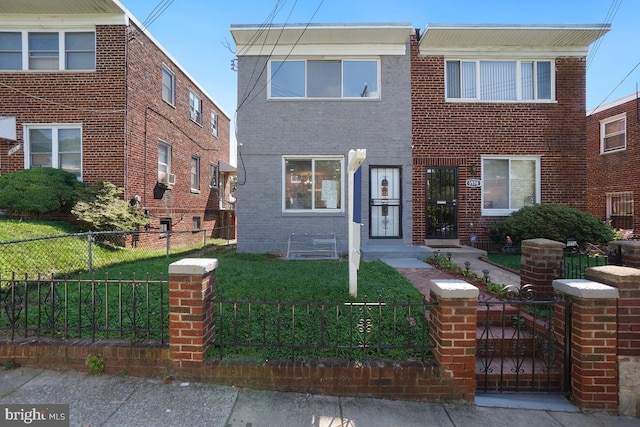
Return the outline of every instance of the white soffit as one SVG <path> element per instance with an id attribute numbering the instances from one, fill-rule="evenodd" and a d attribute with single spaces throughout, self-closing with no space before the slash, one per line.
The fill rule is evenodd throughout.
<path id="1" fill-rule="evenodd" d="M 516 52 L 520 55 L 527 52 L 538 54 L 546 52 L 550 55 L 575 56 L 582 56 L 586 55 L 591 44 L 610 30 L 610 24 L 582 24 L 548 25 L 454 25 L 429 24 L 420 38 L 420 55 L 470 55 L 484 53 Z"/>
<path id="2" fill-rule="evenodd" d="M 309 24 L 301 24 L 281 25 L 277 24 L 267 27 L 256 25 L 231 25 L 231 31 L 236 47 L 237 56 L 300 55 L 406 55 L 406 44 L 413 29 L 410 24 Z"/>

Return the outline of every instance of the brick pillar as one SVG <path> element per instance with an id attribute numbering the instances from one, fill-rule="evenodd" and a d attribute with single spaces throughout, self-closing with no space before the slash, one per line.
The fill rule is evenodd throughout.
<path id="1" fill-rule="evenodd" d="M 521 267 L 520 271 L 521 285 L 529 284 L 533 285 L 534 293 L 536 299 L 544 299 L 551 300 L 553 297 L 553 280 L 562 277 L 563 261 L 565 244 L 560 242 L 546 239 L 532 239 L 522 241 L 521 248 Z"/>
<path id="2" fill-rule="evenodd" d="M 433 353 L 445 378 L 454 382 L 461 392 L 460 398 L 473 403 L 475 396 L 476 382 L 475 377 L 476 363 L 477 301 L 479 293 L 479 289 L 461 280 L 441 280 L 435 279 L 430 281 L 430 297 L 432 304 L 430 310 L 430 335 L 433 346 Z"/>
<path id="3" fill-rule="evenodd" d="M 619 292 L 619 299 L 617 303 L 618 314 L 617 337 L 617 350 L 619 366 L 620 405 L 619 415 L 640 417 L 640 387 L 638 376 L 640 369 L 640 269 L 616 266 L 603 266 L 585 269 L 585 278 L 617 288 Z"/>
<path id="4" fill-rule="evenodd" d="M 614 250 L 621 252 L 621 261 L 623 266 L 627 267 L 640 268 L 640 241 L 634 240 L 617 240 L 608 243 L 608 247 L 609 251 Z M 610 261 L 609 264 L 613 264 Z"/>
<path id="5" fill-rule="evenodd" d="M 571 304 L 571 339 L 570 343 L 571 367 L 571 391 L 572 401 L 582 410 L 602 411 L 614 414 L 618 414 L 618 387 L 617 332 L 617 308 L 618 290 L 604 284 L 582 279 L 560 279 L 553 281 L 553 289 L 567 297 Z"/>
<path id="6" fill-rule="evenodd" d="M 169 265 L 169 306 L 170 316 L 169 327 L 170 331 L 169 342 L 170 356 L 178 368 L 200 367 L 205 359 L 208 348 L 214 333 L 214 320 L 215 306 L 211 300 L 215 292 L 215 273 L 218 263 L 218 259 L 183 259 Z"/>

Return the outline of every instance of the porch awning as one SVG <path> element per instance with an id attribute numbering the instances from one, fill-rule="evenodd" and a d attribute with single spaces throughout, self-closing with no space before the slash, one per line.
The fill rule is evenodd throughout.
<path id="1" fill-rule="evenodd" d="M 0 117 L 0 140 L 16 141 L 16 117 Z"/>
<path id="2" fill-rule="evenodd" d="M 219 161 L 218 164 L 219 172 L 228 173 L 237 173 L 237 168 L 228 163 L 227 163 L 223 161 Z"/>

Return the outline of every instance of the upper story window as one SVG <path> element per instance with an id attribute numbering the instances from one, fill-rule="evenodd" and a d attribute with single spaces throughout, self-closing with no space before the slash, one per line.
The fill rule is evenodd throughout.
<path id="1" fill-rule="evenodd" d="M 202 102 L 201 98 L 196 95 L 193 91 L 190 91 L 189 96 L 190 119 L 200 125 L 202 125 Z"/>
<path id="2" fill-rule="evenodd" d="M 211 132 L 213 136 L 217 138 L 218 136 L 218 115 L 214 112 L 212 110 L 211 114 L 210 121 Z"/>
<path id="3" fill-rule="evenodd" d="M 601 154 L 617 151 L 626 150 L 626 113 L 624 113 L 619 115 L 608 118 L 600 122 L 600 139 L 601 143 L 600 145 L 601 149 L 600 150 Z"/>
<path id="4" fill-rule="evenodd" d="M 217 188 L 218 186 L 218 166 L 214 164 L 210 164 L 210 180 L 209 187 L 212 188 Z"/>
<path id="5" fill-rule="evenodd" d="M 343 157 L 331 157 L 320 156 L 316 157 L 283 157 L 283 211 L 336 212 L 341 212 L 343 208 L 344 193 L 343 170 Z"/>
<path id="6" fill-rule="evenodd" d="M 552 61 L 534 61 L 514 60 L 510 61 L 464 60 L 447 60 L 445 72 L 446 76 L 446 100 L 485 101 L 551 101 L 554 97 L 554 83 Z"/>
<path id="7" fill-rule="evenodd" d="M 525 206 L 540 202 L 540 161 L 538 157 L 482 157 L 482 215 L 505 216 Z"/>
<path id="8" fill-rule="evenodd" d="M 82 177 L 82 130 L 80 126 L 76 125 L 25 125 L 25 168 L 48 167 L 62 169 L 75 175 L 79 181 Z"/>
<path id="9" fill-rule="evenodd" d="M 191 161 L 190 171 L 191 179 L 191 190 L 200 190 L 200 158 L 196 156 L 192 156 Z"/>
<path id="10" fill-rule="evenodd" d="M 91 31 L 19 31 L 17 32 L 0 32 L 0 70 L 95 70 L 96 52 L 95 32 Z"/>
<path id="11" fill-rule="evenodd" d="M 175 75 L 166 67 L 162 65 L 162 99 L 171 105 L 175 105 Z"/>
<path id="12" fill-rule="evenodd" d="M 158 145 L 158 182 L 168 184 L 171 172 L 171 146 L 164 142 L 160 141 Z"/>
<path id="13" fill-rule="evenodd" d="M 270 61 L 270 75 L 269 98 L 363 98 L 376 99 L 380 98 L 379 81 L 380 74 L 379 70 L 380 65 L 378 60 L 289 60 L 285 61 L 277 60 Z"/>

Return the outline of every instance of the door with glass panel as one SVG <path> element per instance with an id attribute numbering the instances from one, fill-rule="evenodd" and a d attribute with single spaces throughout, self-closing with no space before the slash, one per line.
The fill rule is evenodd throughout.
<path id="1" fill-rule="evenodd" d="M 402 216 L 401 185 L 401 167 L 373 166 L 370 169 L 370 232 L 369 234 L 370 238 L 402 238 L 401 218 Z"/>
<path id="2" fill-rule="evenodd" d="M 457 186 L 457 168 L 453 167 L 426 167 L 426 239 L 457 239 L 458 235 Z"/>

